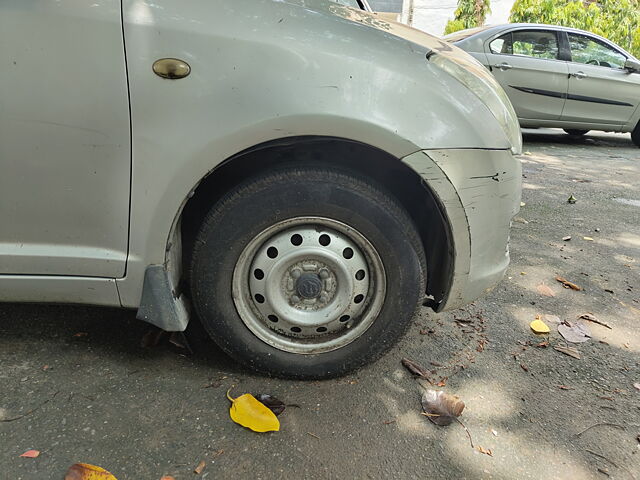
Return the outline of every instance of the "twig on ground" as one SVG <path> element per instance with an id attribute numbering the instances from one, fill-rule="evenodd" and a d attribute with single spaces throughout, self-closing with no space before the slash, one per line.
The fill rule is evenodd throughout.
<path id="1" fill-rule="evenodd" d="M 591 429 L 600 426 L 610 426 L 621 430 L 625 430 L 626 429 L 622 426 L 618 424 L 611 423 L 605 422 L 601 422 L 603 423 L 597 423 L 593 425 L 590 426 L 576 435 L 577 436 L 579 436 Z"/>
<path id="2" fill-rule="evenodd" d="M 475 448 L 472 439 L 470 432 L 466 426 L 456 417 L 453 417 L 464 429 L 466 432 L 469 438 L 471 447 L 473 449 Z"/>
<path id="3" fill-rule="evenodd" d="M 471 447 L 471 448 L 475 448 L 474 445 L 470 432 L 466 426 L 456 417 L 454 416 L 449 417 L 451 418 L 457 422 L 463 427 L 467 434 L 470 441 Z M 421 412 L 421 415 L 428 417 L 439 417 L 443 415 L 438 414 L 434 414 L 425 412 Z"/>
<path id="4" fill-rule="evenodd" d="M 585 451 L 602 459 L 603 459 L 612 465 L 617 468 L 619 468 L 619 466 L 614 462 L 603 455 L 600 454 L 588 449 L 585 449 Z"/>
<path id="5" fill-rule="evenodd" d="M 603 455 L 588 449 L 585 449 L 585 451 L 602 459 L 606 461 L 612 465 L 616 468 L 619 468 L 625 471 L 629 474 L 631 478 L 636 479 L 636 476 L 633 474 L 634 473 L 624 466 L 620 466 L 618 465 L 614 462 Z"/>
<path id="6" fill-rule="evenodd" d="M 0 422 L 10 422 L 18 420 L 23 418 L 31 414 L 39 409 L 43 406 L 48 403 L 56 397 L 60 391 L 56 391 L 54 394 L 39 405 L 32 409 L 27 411 L 25 413 L 15 417 L 4 419 L 0 419 Z"/>

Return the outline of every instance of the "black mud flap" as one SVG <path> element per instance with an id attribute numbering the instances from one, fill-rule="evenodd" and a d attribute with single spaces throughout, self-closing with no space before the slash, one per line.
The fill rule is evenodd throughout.
<path id="1" fill-rule="evenodd" d="M 154 325 L 166 331 L 175 332 L 184 332 L 189 322 L 189 316 L 186 304 L 182 296 L 177 296 L 169 274 L 162 265 L 151 265 L 146 268 L 142 295 L 136 318 Z"/>

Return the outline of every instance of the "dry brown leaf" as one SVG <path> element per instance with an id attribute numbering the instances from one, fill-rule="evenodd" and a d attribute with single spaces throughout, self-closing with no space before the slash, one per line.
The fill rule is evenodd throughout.
<path id="1" fill-rule="evenodd" d="M 562 277 L 558 276 L 554 279 L 562 284 L 565 288 L 574 290 L 579 291 L 584 290 L 579 286 L 569 281 Z"/>
<path id="2" fill-rule="evenodd" d="M 160 480 L 175 480 L 175 477 L 174 477 L 170 475 L 165 475 L 163 476 L 162 476 Z"/>
<path id="3" fill-rule="evenodd" d="M 558 331 L 561 335 L 567 342 L 574 343 L 582 343 L 588 341 L 591 336 L 587 326 L 579 322 L 571 324 L 566 322 L 558 325 Z"/>
<path id="4" fill-rule="evenodd" d="M 553 290 L 548 286 L 546 284 L 542 283 L 536 287 L 537 292 L 542 295 L 551 297 L 555 297 L 555 294 Z"/>
<path id="5" fill-rule="evenodd" d="M 269 394 L 257 394 L 253 396 L 268 408 L 277 416 L 278 416 L 285 410 L 286 406 L 282 401 L 275 397 Z M 348 382 L 352 384 L 352 382 Z"/>
<path id="6" fill-rule="evenodd" d="M 535 345 L 534 346 L 534 347 L 539 348 L 547 348 L 549 346 L 549 342 L 548 341 L 544 341 L 539 343 Z"/>
<path id="7" fill-rule="evenodd" d="M 35 458 L 39 456 L 40 455 L 40 451 L 38 450 L 27 450 L 27 451 L 20 455 L 20 457 L 31 458 Z"/>
<path id="8" fill-rule="evenodd" d="M 421 401 L 424 413 L 433 424 L 444 426 L 451 424 L 455 418 L 460 416 L 465 407 L 465 403 L 456 396 L 450 395 L 443 391 L 427 390 L 423 395 Z"/>
<path id="9" fill-rule="evenodd" d="M 476 448 L 480 453 L 485 454 L 492 457 L 493 455 L 492 450 L 490 449 L 486 449 L 481 446 L 477 446 Z"/>
<path id="10" fill-rule="evenodd" d="M 557 351 L 558 351 L 574 358 L 579 359 L 581 358 L 578 350 L 572 347 L 564 346 L 554 346 L 553 348 Z"/>
<path id="11" fill-rule="evenodd" d="M 203 460 L 202 459 L 194 469 L 194 473 L 199 475 L 200 474 L 201 474 L 204 469 L 206 465 L 206 462 Z"/>
<path id="12" fill-rule="evenodd" d="M 586 313 L 581 315 L 577 318 L 586 320 L 603 326 L 609 329 L 613 329 L 610 325 L 605 322 L 600 320 L 591 313 Z"/>

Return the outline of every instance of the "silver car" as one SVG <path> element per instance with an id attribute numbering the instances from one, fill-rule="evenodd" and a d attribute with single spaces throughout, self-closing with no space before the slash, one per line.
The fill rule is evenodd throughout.
<path id="1" fill-rule="evenodd" d="M 37 2 L 2 0 L 0 10 L 0 300 L 93 304 L 136 309 L 139 318 L 168 331 L 182 331 L 199 319 L 208 335 L 229 355 L 256 371 L 289 377 L 317 378 L 342 374 L 380 356 L 404 334 L 417 307 L 425 302 L 437 311 L 461 307 L 494 287 L 507 269 L 510 219 L 519 209 L 521 182 L 521 137 L 514 111 L 497 81 L 468 54 L 434 37 L 381 19 L 366 11 L 324 0 L 113 0 Z"/>
<path id="2" fill-rule="evenodd" d="M 630 132 L 634 143 L 640 147 L 640 61 L 617 45 L 593 33 L 565 27 L 533 24 L 509 24 L 465 30 L 448 35 L 444 39 L 467 51 L 491 71 L 506 91 L 517 113 L 521 127 L 559 127 L 573 135 L 584 135 L 590 130 Z"/>

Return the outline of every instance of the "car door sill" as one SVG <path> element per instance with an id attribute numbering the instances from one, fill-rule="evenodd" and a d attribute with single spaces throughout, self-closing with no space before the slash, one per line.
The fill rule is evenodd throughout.
<path id="1" fill-rule="evenodd" d="M 8 275 L 2 274 L 0 278 L 0 301 L 5 302 L 54 303 L 81 304 L 120 307 L 121 305 L 115 279 L 109 278 L 73 276 L 39 275 Z"/>

